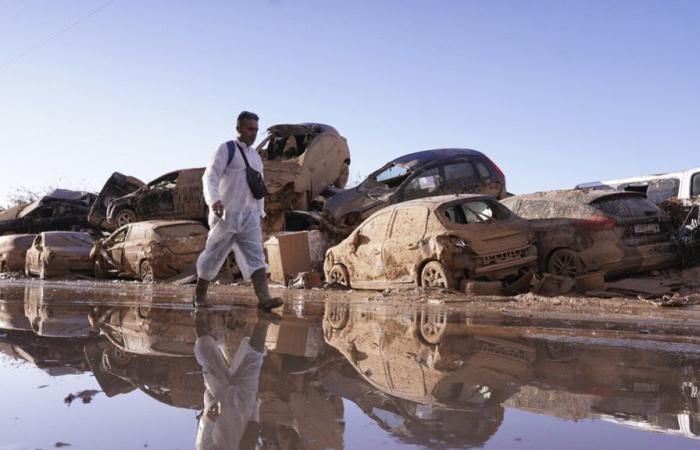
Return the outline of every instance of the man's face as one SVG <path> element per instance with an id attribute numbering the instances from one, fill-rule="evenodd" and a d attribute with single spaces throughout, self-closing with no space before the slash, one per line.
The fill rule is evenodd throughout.
<path id="1" fill-rule="evenodd" d="M 258 121 L 253 119 L 244 119 L 241 123 L 236 129 L 238 133 L 239 140 L 243 142 L 249 146 L 254 143 L 257 136 L 258 128 Z"/>

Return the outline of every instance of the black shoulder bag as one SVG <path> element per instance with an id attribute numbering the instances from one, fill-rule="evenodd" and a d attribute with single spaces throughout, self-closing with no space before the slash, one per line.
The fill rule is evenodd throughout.
<path id="1" fill-rule="evenodd" d="M 246 165 L 246 180 L 252 194 L 255 199 L 263 199 L 268 193 L 261 173 L 251 167 L 248 161 L 244 151 L 237 143 L 234 144 L 238 147 Z M 233 141 L 229 141 L 227 144 L 229 151 L 229 164 L 235 151 L 232 147 Z"/>

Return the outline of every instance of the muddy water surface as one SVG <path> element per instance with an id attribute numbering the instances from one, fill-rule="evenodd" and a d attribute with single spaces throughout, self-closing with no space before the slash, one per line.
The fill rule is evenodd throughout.
<path id="1" fill-rule="evenodd" d="M 656 321 L 657 327 L 648 326 L 653 309 L 638 312 L 643 326 L 635 326 L 629 314 L 623 319 L 578 320 L 546 307 L 547 314 L 511 314 L 520 305 L 501 303 L 489 314 L 469 303 L 432 304 L 371 301 L 342 293 L 287 293 L 285 306 L 272 314 L 262 314 L 247 305 L 253 302 L 247 289 L 214 290 L 215 307 L 194 313 L 187 303 L 192 287 L 119 283 L 59 283 L 0 281 L 0 372 L 3 400 L 0 410 L 0 449 L 75 448 L 91 449 L 290 448 L 367 448 L 608 449 L 700 449 L 700 341 L 694 321 L 678 327 L 680 311 Z"/>

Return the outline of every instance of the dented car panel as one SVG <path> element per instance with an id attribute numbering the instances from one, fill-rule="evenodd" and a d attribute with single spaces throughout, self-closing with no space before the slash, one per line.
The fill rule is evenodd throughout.
<path id="1" fill-rule="evenodd" d="M 395 159 L 370 175 L 357 187 L 336 194 L 326 203 L 323 213 L 324 220 L 340 230 L 342 235 L 346 235 L 363 220 L 375 211 L 387 205 L 414 199 L 453 193 L 477 193 L 491 195 L 500 198 L 506 195 L 505 177 L 499 168 L 484 154 L 475 150 L 461 149 L 438 149 L 414 153 Z"/>
<path id="2" fill-rule="evenodd" d="M 0 213 L 0 235 L 26 233 L 37 233 L 43 231 L 70 230 L 78 230 L 91 227 L 86 217 L 95 198 L 93 193 L 58 189 L 31 203 L 11 208 Z"/>
<path id="3" fill-rule="evenodd" d="M 195 168 L 175 171 L 166 174 L 148 183 L 134 192 L 114 200 L 109 205 L 107 209 L 107 221 L 115 227 L 120 227 L 128 223 L 146 220 L 166 219 L 195 220 L 206 222 L 208 208 L 203 197 L 202 180 L 204 168 Z"/>
<path id="4" fill-rule="evenodd" d="M 435 197 L 409 201 L 387 207 L 375 213 L 338 245 L 328 250 L 324 264 L 324 270 L 327 280 L 340 282 L 338 274 L 347 274 L 346 285 L 362 289 L 380 289 L 412 283 L 422 286 L 441 286 L 458 290 L 467 279 L 499 281 L 513 281 L 530 272 L 537 258 L 530 225 L 500 205 L 494 197 L 474 194 Z M 433 276 L 442 279 L 437 283 Z"/>
<path id="5" fill-rule="evenodd" d="M 187 267 L 193 264 L 203 249 L 206 241 L 207 229 L 198 221 L 145 221 L 122 226 L 108 237 L 96 241 L 90 254 L 94 262 L 95 274 L 99 279 L 110 276 L 140 279 L 146 281 L 166 278 L 179 274 Z"/>
<path id="6" fill-rule="evenodd" d="M 88 221 L 96 227 L 110 231 L 112 231 L 116 228 L 113 223 L 107 220 L 107 211 L 110 204 L 116 199 L 122 197 L 135 191 L 142 187 L 145 183 L 134 177 L 124 175 L 118 172 L 114 172 L 107 181 L 98 195 L 93 204 L 88 215 Z"/>
<path id="7" fill-rule="evenodd" d="M 92 274 L 93 266 L 90 257 L 90 251 L 95 240 L 89 233 L 78 232 L 54 231 L 40 233 L 35 238 L 31 246 L 27 251 L 25 262 L 25 274 L 30 275 L 38 275 L 41 279 L 46 278 L 77 273 Z"/>
<path id="8" fill-rule="evenodd" d="M 36 236 L 35 234 L 18 234 L 0 237 L 0 272 L 23 271 L 25 264 L 27 250 L 31 247 L 32 243 Z"/>
<path id="9" fill-rule="evenodd" d="M 677 263 L 678 258 L 671 241 L 671 228 L 669 217 L 642 194 L 598 189 L 576 189 L 574 190 L 543 192 L 511 197 L 501 201 L 514 212 L 531 222 L 537 238 L 540 270 L 573 277 L 600 270 L 610 276 L 639 272 L 669 267 Z"/>

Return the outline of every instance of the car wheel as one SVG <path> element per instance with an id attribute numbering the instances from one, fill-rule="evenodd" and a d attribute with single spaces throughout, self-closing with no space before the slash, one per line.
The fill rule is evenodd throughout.
<path id="1" fill-rule="evenodd" d="M 154 274 L 153 269 L 151 263 L 147 260 L 143 260 L 140 265 L 140 276 L 142 281 L 148 283 L 152 283 L 154 280 Z"/>
<path id="2" fill-rule="evenodd" d="M 443 337 L 447 326 L 447 316 L 445 310 L 434 309 L 430 310 L 419 311 L 417 325 L 420 338 L 428 344 L 439 344 Z"/>
<path id="3" fill-rule="evenodd" d="M 114 364 L 116 366 L 122 367 L 127 365 L 131 362 L 131 358 L 129 354 L 121 348 L 114 346 L 108 353 L 108 358 L 110 363 Z"/>
<path id="4" fill-rule="evenodd" d="M 348 321 L 349 315 L 349 309 L 348 305 L 340 304 L 335 304 L 331 305 L 327 305 L 328 311 L 328 320 L 330 325 L 332 329 L 338 330 L 343 329 L 346 325 Z"/>
<path id="5" fill-rule="evenodd" d="M 329 272 L 328 279 L 329 284 L 336 284 L 348 288 L 350 288 L 349 274 L 347 269 L 344 265 L 340 264 L 336 264 L 332 266 Z"/>
<path id="6" fill-rule="evenodd" d="M 570 249 L 563 248 L 555 251 L 552 254 L 549 258 L 547 266 L 548 272 L 557 275 L 574 278 L 585 273 L 585 267 L 578 253 Z"/>
<path id="7" fill-rule="evenodd" d="M 117 212 L 115 217 L 115 221 L 117 228 L 127 224 L 132 223 L 136 221 L 136 216 L 135 212 L 131 209 L 127 208 L 123 208 Z"/>
<path id="8" fill-rule="evenodd" d="M 448 272 L 443 264 L 437 261 L 429 261 L 423 268 L 421 272 L 420 284 L 424 287 L 440 287 L 448 289 L 456 289 L 455 281 L 449 272 Z"/>

